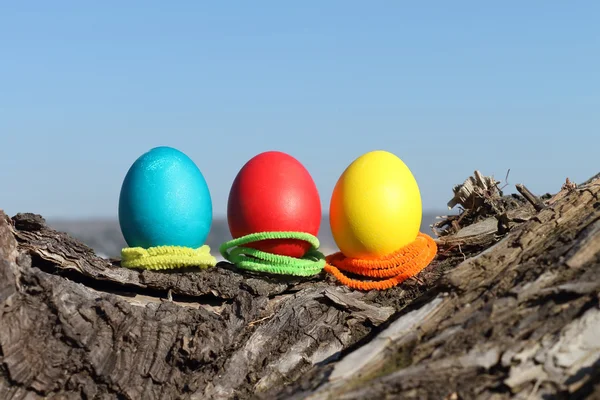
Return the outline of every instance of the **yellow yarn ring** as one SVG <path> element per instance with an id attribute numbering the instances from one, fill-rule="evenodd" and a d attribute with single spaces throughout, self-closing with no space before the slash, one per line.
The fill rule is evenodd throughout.
<path id="1" fill-rule="evenodd" d="M 216 258 L 210 254 L 210 249 L 208 245 L 204 245 L 196 249 L 179 246 L 157 246 L 146 249 L 139 247 L 130 247 L 122 249 L 121 254 L 122 258 L 121 262 L 121 266 L 129 268 L 139 268 L 153 270 L 157 270 L 196 266 L 202 268 L 206 268 L 215 266 L 217 262 Z"/>

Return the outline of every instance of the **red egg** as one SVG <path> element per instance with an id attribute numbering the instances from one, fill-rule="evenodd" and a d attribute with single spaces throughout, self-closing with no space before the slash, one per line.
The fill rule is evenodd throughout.
<path id="1" fill-rule="evenodd" d="M 238 238 L 252 233 L 282 231 L 306 232 L 317 237 L 321 221 L 321 203 L 317 188 L 310 174 L 300 162 L 288 154 L 277 151 L 268 151 L 257 155 L 248 161 L 239 172 L 233 183 L 229 194 L 227 215 L 229 228 L 233 238 Z M 271 253 L 301 258 L 310 248 L 310 244 L 304 241 L 293 239 L 270 239 L 251 243 L 244 246 Z"/>

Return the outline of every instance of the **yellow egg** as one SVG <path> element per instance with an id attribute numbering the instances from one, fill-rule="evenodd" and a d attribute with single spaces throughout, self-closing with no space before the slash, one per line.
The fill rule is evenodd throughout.
<path id="1" fill-rule="evenodd" d="M 390 152 L 378 150 L 369 152 L 359 157 L 350 164 L 339 178 L 334 188 L 330 204 L 330 224 L 334 239 L 341 252 L 347 257 L 364 259 L 375 258 L 394 252 L 415 240 L 419 232 L 422 216 L 422 206 L 420 192 L 416 181 L 412 173 L 402 160 Z"/>

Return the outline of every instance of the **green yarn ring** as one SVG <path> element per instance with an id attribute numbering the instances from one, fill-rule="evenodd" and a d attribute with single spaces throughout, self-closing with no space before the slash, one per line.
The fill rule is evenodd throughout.
<path id="1" fill-rule="evenodd" d="M 251 234 L 223 243 L 219 248 L 221 255 L 229 262 L 242 269 L 273 274 L 303 276 L 311 276 L 320 273 L 324 267 L 325 263 L 325 256 L 318 249 L 320 245 L 318 238 L 310 234 L 302 232 L 260 232 Z M 301 258 L 273 254 L 247 247 L 243 247 L 244 244 L 262 240 L 268 240 L 270 239 L 296 239 L 308 242 L 311 246 L 310 250 Z"/>

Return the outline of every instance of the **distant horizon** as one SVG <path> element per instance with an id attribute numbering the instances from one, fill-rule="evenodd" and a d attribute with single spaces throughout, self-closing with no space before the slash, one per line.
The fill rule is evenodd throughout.
<path id="1" fill-rule="evenodd" d="M 20 211 L 20 213 L 32 213 L 41 215 L 45 220 L 51 220 L 55 222 L 72 221 L 97 221 L 118 220 L 118 214 L 113 215 L 115 216 L 101 215 L 94 215 L 87 217 L 76 216 L 72 217 L 68 216 L 48 216 L 34 212 L 30 211 Z M 446 209 L 432 210 L 423 210 L 422 215 L 446 215 L 451 214 L 458 210 L 456 206 L 454 209 L 450 210 Z M 225 214 L 213 214 L 213 220 L 227 220 L 227 215 Z M 322 219 L 327 219 L 330 214 L 323 214 Z M 12 213 L 14 214 L 9 214 L 9 218 L 13 216 L 17 213 Z M 1 206 L 0 210 L 2 210 Z"/>

